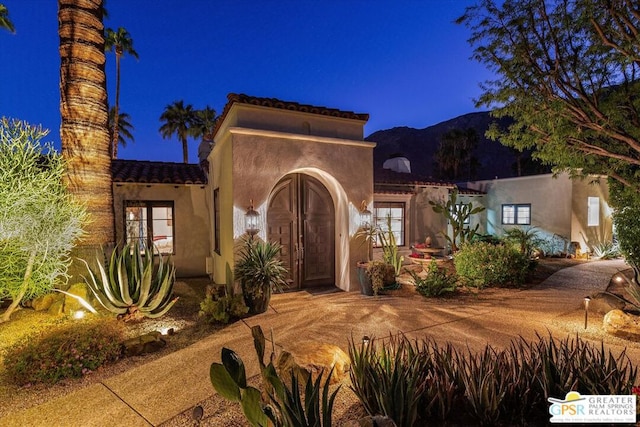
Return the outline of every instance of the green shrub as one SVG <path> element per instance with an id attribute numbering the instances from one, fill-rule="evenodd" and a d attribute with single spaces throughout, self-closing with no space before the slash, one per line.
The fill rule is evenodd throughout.
<path id="1" fill-rule="evenodd" d="M 501 245 L 495 245 L 484 242 L 475 242 L 470 244 L 465 244 L 454 257 L 454 263 L 457 274 L 466 285 L 481 288 L 488 286 L 521 286 L 525 281 L 530 268 L 528 256 L 520 253 L 512 247 Z"/>
<path id="2" fill-rule="evenodd" d="M 637 378 L 637 369 L 624 351 L 618 356 L 605 352 L 603 345 L 595 346 L 577 337 L 555 340 L 550 336 L 529 342 L 522 338 L 514 339 L 506 350 L 498 350 L 490 346 L 478 353 L 457 351 L 450 343 L 441 348 L 431 339 L 412 342 L 402 335 L 378 343 L 374 340 L 356 345 L 351 341 L 348 349 L 352 362 L 351 376 L 352 388 L 370 415 L 387 414 L 400 426 L 427 425 L 439 420 L 439 424 L 468 425 L 543 425 L 548 421 L 548 397 L 563 398 L 568 391 L 575 390 L 583 394 L 605 395 L 609 394 L 630 395 Z"/>
<path id="3" fill-rule="evenodd" d="M 449 293 L 455 292 L 456 289 L 457 279 L 454 275 L 447 274 L 446 270 L 439 268 L 436 261 L 432 260 L 429 264 L 427 270 L 427 275 L 424 279 L 417 275 L 414 271 L 409 271 L 414 281 L 417 291 L 425 297 L 434 297 Z"/>
<path id="4" fill-rule="evenodd" d="M 35 383 L 55 383 L 66 378 L 76 378 L 95 370 L 108 363 L 116 361 L 122 355 L 123 326 L 115 320 L 101 319 L 88 319 L 55 327 L 43 334 L 32 336 L 8 348 L 4 356 L 4 364 L 7 377 L 11 382 L 20 385 Z"/>
<path id="5" fill-rule="evenodd" d="M 536 250 L 543 244 L 543 240 L 538 236 L 538 228 L 534 226 L 535 227 L 518 227 L 509 229 L 505 234 L 505 240 L 514 245 L 517 250 L 522 254 L 531 257 Z"/>
<path id="6" fill-rule="evenodd" d="M 640 273 L 640 195 L 634 189 L 626 187 L 613 179 L 609 179 L 610 197 L 610 204 L 613 209 L 613 219 L 620 250 L 628 264 L 632 266 L 637 280 L 639 279 Z"/>
<path id="7" fill-rule="evenodd" d="M 232 295 L 225 294 L 225 295 L 214 297 L 208 294 L 206 297 L 200 304 L 199 316 L 204 317 L 209 323 L 220 323 L 227 324 L 231 321 L 241 318 L 247 313 L 249 309 L 245 304 L 242 294 Z"/>

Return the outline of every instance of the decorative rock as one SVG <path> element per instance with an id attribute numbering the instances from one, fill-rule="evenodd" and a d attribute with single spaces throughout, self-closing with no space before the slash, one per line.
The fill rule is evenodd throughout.
<path id="1" fill-rule="evenodd" d="M 166 346 L 166 341 L 162 338 L 162 334 L 158 331 L 154 331 L 135 338 L 128 339 L 123 343 L 125 350 L 125 356 L 139 356 L 139 355 L 157 352 Z"/>
<path id="2" fill-rule="evenodd" d="M 340 382 L 347 376 L 350 365 L 350 360 L 348 355 L 341 349 L 337 346 L 330 344 L 309 341 L 300 343 L 280 353 L 276 361 L 276 367 L 282 376 L 288 377 L 288 373 L 293 369 L 299 377 L 301 381 L 305 381 L 310 373 L 314 379 L 323 371 L 324 379 L 333 367 L 333 372 L 330 384 L 335 384 Z"/>
<path id="3" fill-rule="evenodd" d="M 87 310 L 82 305 L 76 298 L 66 295 L 65 294 L 64 303 L 64 314 L 70 315 L 79 310 Z M 79 297 L 83 299 L 88 302 L 90 297 L 89 291 L 85 283 L 76 283 L 71 285 L 67 291 L 68 293 Z"/>
<path id="4" fill-rule="evenodd" d="M 625 302 L 616 297 L 612 294 L 603 292 L 600 292 L 595 294 L 590 297 L 591 299 L 589 305 L 589 311 L 593 313 L 605 314 L 612 310 L 616 309 L 621 310 L 625 307 Z"/>
<path id="5" fill-rule="evenodd" d="M 626 313 L 621 310 L 615 309 L 606 314 L 603 321 L 603 325 L 605 332 L 615 336 L 633 341 L 640 342 L 640 318 L 637 316 L 632 316 Z"/>
<path id="6" fill-rule="evenodd" d="M 63 314 L 64 302 L 64 298 L 60 298 L 60 299 L 55 300 L 51 306 L 49 307 L 48 312 L 53 315 L 58 316 Z"/>
<path id="7" fill-rule="evenodd" d="M 57 293 L 50 293 L 39 297 L 31 301 L 31 307 L 36 311 L 44 311 L 49 310 L 52 305 L 57 301 L 62 301 L 64 295 Z"/>

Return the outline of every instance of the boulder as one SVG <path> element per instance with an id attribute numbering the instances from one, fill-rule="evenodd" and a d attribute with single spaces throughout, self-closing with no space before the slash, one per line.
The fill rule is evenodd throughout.
<path id="1" fill-rule="evenodd" d="M 640 317 L 630 315 L 618 309 L 609 311 L 603 318 L 603 329 L 609 334 L 625 339 L 637 342 L 640 342 Z"/>
<path id="2" fill-rule="evenodd" d="M 86 311 L 87 309 L 81 304 L 79 300 L 73 297 L 68 295 L 64 295 L 64 314 L 71 315 L 75 312 L 81 310 Z M 75 283 L 69 287 L 69 288 L 66 292 L 77 297 L 81 298 L 90 303 L 90 292 L 85 283 Z"/>
<path id="3" fill-rule="evenodd" d="M 333 373 L 329 384 L 335 384 L 341 382 L 348 374 L 350 363 L 349 357 L 340 347 L 330 344 L 309 341 L 305 341 L 297 344 L 288 348 L 280 353 L 276 361 L 276 367 L 282 377 L 288 378 L 291 369 L 299 376 L 300 381 L 305 381 L 310 373 L 315 380 L 322 371 L 324 379 L 333 367 Z"/>
<path id="4" fill-rule="evenodd" d="M 44 311 L 49 310 L 52 305 L 57 301 L 62 301 L 64 297 L 61 293 L 49 293 L 32 300 L 30 306 L 36 311 Z"/>
<path id="5" fill-rule="evenodd" d="M 64 298 L 60 298 L 60 299 L 55 300 L 52 304 L 48 309 L 48 313 L 53 315 L 56 316 L 62 315 L 65 313 L 63 312 L 64 306 Z"/>
<path id="6" fill-rule="evenodd" d="M 590 297 L 591 299 L 589 303 L 589 312 L 596 313 L 604 315 L 605 314 L 612 310 L 622 310 L 625 306 L 625 302 L 613 295 L 609 293 L 604 292 L 600 292 L 595 294 Z"/>
<path id="7" fill-rule="evenodd" d="M 128 339 L 123 343 L 125 356 L 137 356 L 145 354 L 157 352 L 166 346 L 166 341 L 162 338 L 162 334 L 158 331 L 154 331 L 134 338 Z"/>

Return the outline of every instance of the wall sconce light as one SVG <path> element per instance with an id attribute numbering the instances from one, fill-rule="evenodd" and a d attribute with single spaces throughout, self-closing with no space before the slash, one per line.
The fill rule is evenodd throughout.
<path id="1" fill-rule="evenodd" d="M 584 298 L 585 316 L 584 325 L 584 329 L 587 329 L 588 317 L 588 312 L 589 304 L 590 300 L 591 300 L 589 296 L 588 296 Z"/>
<path id="2" fill-rule="evenodd" d="M 371 226 L 372 216 L 372 212 L 367 208 L 367 204 L 365 200 L 363 200 L 361 204 L 360 211 L 360 227 L 364 229 L 369 229 Z"/>
<path id="3" fill-rule="evenodd" d="M 247 210 L 245 214 L 245 229 L 246 233 L 252 237 L 259 232 L 259 226 L 258 222 L 260 214 L 255 210 L 253 204 L 253 200 L 250 200 L 250 205 Z"/>

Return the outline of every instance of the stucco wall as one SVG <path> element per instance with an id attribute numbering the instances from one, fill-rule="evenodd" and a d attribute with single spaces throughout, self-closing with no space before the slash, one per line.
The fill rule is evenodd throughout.
<path id="1" fill-rule="evenodd" d="M 174 243 L 175 253 L 172 257 L 176 267 L 176 274 L 180 277 L 186 277 L 201 276 L 206 274 L 206 258 L 210 252 L 209 241 L 210 219 L 209 206 L 206 202 L 206 190 L 203 186 L 193 185 L 182 185 L 178 186 L 163 184 L 137 184 L 119 183 L 113 185 L 116 234 L 116 241 L 120 243 L 124 242 L 124 201 L 173 201 L 175 230 Z"/>
<path id="2" fill-rule="evenodd" d="M 229 134 L 217 141 L 209 157 L 210 165 L 209 179 L 211 196 L 213 202 L 213 191 L 219 188 L 220 218 L 220 251 L 215 253 L 213 241 L 211 245 L 213 264 L 212 278 L 215 283 L 221 284 L 232 283 L 233 279 L 232 273 L 234 262 L 233 250 L 234 244 L 234 236 L 233 232 L 234 224 L 233 193 L 233 155 L 232 139 Z M 215 238 L 215 229 L 211 235 Z"/>
<path id="3" fill-rule="evenodd" d="M 583 179 L 577 179 L 573 180 L 573 187 L 571 227 L 571 240 L 580 243 L 582 251 L 592 250 L 594 245 L 611 241 L 613 224 L 612 219 L 612 211 L 608 204 L 609 194 L 607 179 L 603 177 L 591 177 Z M 587 221 L 588 215 L 588 197 L 597 197 L 599 200 L 599 225 L 595 226 L 589 226 Z"/>
<path id="4" fill-rule="evenodd" d="M 467 187 L 486 192 L 485 200 L 486 206 L 486 230 L 488 234 L 502 236 L 506 230 L 518 226 L 502 224 L 502 204 L 531 204 L 531 226 L 539 227 L 542 234 L 548 237 L 556 234 L 570 239 L 571 233 L 572 199 L 572 183 L 567 174 L 562 174 L 555 178 L 550 174 L 494 180 L 470 182 Z"/>
<path id="5" fill-rule="evenodd" d="M 226 282 L 234 264 L 233 245 L 244 233 L 244 212 L 252 199 L 262 224 L 259 237 L 265 239 L 266 207 L 270 193 L 280 179 L 290 173 L 308 174 L 319 180 L 328 190 L 333 200 L 335 213 L 336 286 L 346 290 L 358 289 L 356 262 L 366 258 L 366 249 L 353 242 L 359 219 L 359 206 L 364 199 L 372 210 L 373 194 L 373 150 L 374 144 L 358 140 L 257 129 L 252 129 L 228 126 L 238 122 L 231 113 L 216 136 L 216 144 L 209 158 L 212 171 L 210 178 L 211 190 L 220 187 L 221 203 L 221 254 L 214 254 L 214 280 L 218 283 Z M 291 120 L 300 124 L 311 115 L 298 113 L 299 117 L 295 118 L 287 111 L 276 111 L 276 116 L 281 116 L 280 123 L 286 123 Z M 273 120 L 279 122 L 271 114 L 260 111 L 261 116 L 253 119 L 245 118 L 242 123 L 252 123 L 257 127 L 269 127 L 256 122 Z M 351 135 L 357 134 L 361 137 L 363 123 L 356 122 L 345 127 Z M 334 118 L 312 118 L 328 127 L 337 123 Z M 359 132 L 353 132 L 354 127 L 361 127 Z M 244 105 L 242 111 L 248 110 Z"/>
<path id="6" fill-rule="evenodd" d="M 307 135 L 356 140 L 362 140 L 364 136 L 363 131 L 365 123 L 361 121 L 301 112 L 266 107 L 246 104 L 234 104 L 226 116 L 224 122 L 217 135 L 225 135 L 229 128 L 238 127 L 259 130 L 264 130 Z"/>

